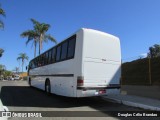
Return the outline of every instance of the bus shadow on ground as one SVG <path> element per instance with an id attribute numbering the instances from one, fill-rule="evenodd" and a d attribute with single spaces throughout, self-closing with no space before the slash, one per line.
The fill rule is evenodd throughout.
<path id="1" fill-rule="evenodd" d="M 1 89 L 0 97 L 2 101 L 2 102 L 5 106 L 9 106 L 32 107 L 39 107 L 56 108 L 68 108 L 85 106 L 94 107 L 99 107 L 103 108 L 105 106 L 117 106 L 117 104 L 115 105 L 109 102 L 107 102 L 99 97 L 95 97 L 79 98 L 75 98 L 59 96 L 54 94 L 48 95 L 43 91 L 36 88 L 31 87 L 27 86 L 3 86 Z"/>
<path id="2" fill-rule="evenodd" d="M 76 107 L 87 107 L 87 110 L 92 110 L 94 109 L 99 111 L 132 111 L 137 110 L 136 108 L 122 105 L 123 104 L 113 103 L 105 100 L 100 97 L 94 97 L 76 98 L 66 97 L 53 94 L 49 95 L 45 94 L 47 93 L 37 88 L 26 86 L 3 86 L 1 89 L 0 96 L 1 100 L 4 105 L 10 107 L 30 107 L 55 108 L 70 108 L 70 110 L 75 110 Z M 77 108 L 76 110 L 82 110 Z M 92 108 L 94 108 L 93 109 L 89 109 Z"/>
<path id="3" fill-rule="evenodd" d="M 49 96 L 44 92 L 43 91 L 36 88 L 31 87 L 27 86 L 4 86 L 1 88 L 0 97 L 1 99 L 3 104 L 8 107 L 34 107 L 50 108 L 62 108 L 62 111 L 66 109 L 64 108 L 69 108 L 70 111 L 75 111 L 73 110 L 80 111 L 89 111 L 95 110 L 100 112 L 95 113 L 89 112 L 87 114 L 85 113 L 84 115 L 91 114 L 91 116 L 95 116 L 99 114 L 101 117 L 101 114 L 108 116 L 112 116 L 115 117 L 115 113 L 111 113 L 112 110 L 113 111 L 137 111 L 137 109 L 130 107 L 125 106 L 121 104 L 109 102 L 105 100 L 100 97 L 95 97 L 77 98 L 65 97 L 52 94 Z M 78 107 L 87 107 L 87 110 L 82 108 L 75 108 Z M 109 111 L 110 113 L 106 113 L 106 111 Z M 25 112 L 25 108 L 24 109 Z"/>

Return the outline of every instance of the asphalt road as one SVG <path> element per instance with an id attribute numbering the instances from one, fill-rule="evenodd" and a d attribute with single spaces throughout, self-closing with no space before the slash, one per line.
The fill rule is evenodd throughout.
<path id="1" fill-rule="evenodd" d="M 137 111 L 142 110 L 137 108 L 126 106 L 121 104 L 110 102 L 105 100 L 100 97 L 79 98 L 73 98 L 65 97 L 54 95 L 53 94 L 49 96 L 44 92 L 35 88 L 29 87 L 26 81 L 0 81 L 0 97 L 2 101 L 3 104 L 8 107 L 10 111 L 98 111 L 103 113 L 103 111 Z M 83 117 L 74 117 L 76 118 L 70 117 L 57 117 L 53 118 L 48 117 L 43 119 L 55 119 L 59 120 L 76 119 L 83 119 L 85 118 Z M 101 119 L 122 119 L 111 115 L 107 115 L 110 117 L 101 117 Z M 93 120 L 97 120 L 100 118 L 96 117 L 92 117 L 92 118 Z M 91 118 L 91 117 L 87 117 L 84 119 L 87 119 Z M 12 119 L 20 119 L 18 118 L 9 118 Z M 93 112 L 92 114 L 91 112 L 91 116 L 95 113 Z M 65 114 L 65 113 L 66 112 L 62 113 Z"/>

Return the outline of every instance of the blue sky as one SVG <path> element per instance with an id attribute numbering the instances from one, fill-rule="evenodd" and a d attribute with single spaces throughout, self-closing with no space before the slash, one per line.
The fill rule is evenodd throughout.
<path id="1" fill-rule="evenodd" d="M 12 70 L 17 66 L 18 68 L 19 64 L 16 59 L 19 53 L 24 52 L 28 55 L 31 60 L 33 58 L 34 50 L 31 43 L 27 46 L 25 45 L 26 39 L 20 37 L 20 34 L 24 31 L 32 28 L 32 24 L 29 18 L 33 18 L 41 22 L 49 23 L 51 26 L 51 28 L 48 32 L 56 38 L 58 42 L 64 39 L 82 27 L 95 29 L 109 33 L 119 37 L 121 41 L 122 55 L 122 59 L 125 60 L 136 57 L 147 52 L 149 47 L 157 43 L 158 45 L 160 42 L 160 1 L 158 0 L 0 0 L 1 6 L 6 12 L 6 18 L 0 17 L 0 19 L 4 21 L 5 26 L 5 30 L 0 30 L 0 48 L 2 48 L 6 51 L 0 60 L 0 64 L 6 65 L 7 69 Z M 48 44 L 43 44 L 43 52 L 49 48 L 55 44 L 48 41 Z M 28 63 L 26 61 L 26 66 Z"/>

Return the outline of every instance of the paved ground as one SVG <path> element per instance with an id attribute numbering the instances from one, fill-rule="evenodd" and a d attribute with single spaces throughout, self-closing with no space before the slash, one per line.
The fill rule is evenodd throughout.
<path id="1" fill-rule="evenodd" d="M 3 104 L 8 107 L 10 111 L 97 111 L 101 112 L 106 111 L 141 111 L 142 109 L 135 108 L 116 103 L 113 103 L 100 98 L 100 97 L 80 98 L 79 99 L 75 98 L 71 98 L 54 95 L 48 96 L 47 97 L 46 93 L 40 90 L 33 88 L 29 87 L 27 83 L 24 81 L 0 81 L 0 97 L 2 101 Z M 43 118 L 46 119 L 55 119 L 60 120 L 75 119 L 80 120 L 78 119 L 85 119 L 83 118 L 78 117 L 76 118 L 63 118 L 58 117 L 56 118 Z M 106 118 L 101 117 L 101 119 L 121 119 L 119 118 L 114 117 L 111 115 L 107 115 L 110 116 Z M 94 116 L 93 120 L 98 120 L 99 118 Z M 86 119 L 90 119 L 87 117 Z M 9 118 L 12 119 L 14 118 Z"/>

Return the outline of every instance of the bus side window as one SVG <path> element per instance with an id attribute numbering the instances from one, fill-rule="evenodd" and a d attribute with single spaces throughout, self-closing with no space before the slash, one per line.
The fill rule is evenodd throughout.
<path id="1" fill-rule="evenodd" d="M 49 63 L 48 60 L 48 50 L 45 54 L 45 64 L 47 65 Z"/>
<path id="2" fill-rule="evenodd" d="M 39 56 L 37 59 L 37 67 L 39 67 Z"/>
<path id="3" fill-rule="evenodd" d="M 73 38 L 69 40 L 68 49 L 68 53 L 67 58 L 73 58 L 74 57 L 75 49 L 75 38 Z"/>
<path id="4" fill-rule="evenodd" d="M 39 58 L 39 66 L 42 66 L 42 55 L 40 55 Z"/>
<path id="5" fill-rule="evenodd" d="M 40 66 L 42 66 L 43 62 L 43 55 L 41 55 L 40 58 Z"/>
<path id="6" fill-rule="evenodd" d="M 31 69 L 35 68 L 34 67 L 33 61 L 31 61 Z"/>
<path id="7" fill-rule="evenodd" d="M 45 64 L 45 54 L 43 54 L 42 57 L 42 66 L 46 65 Z"/>
<path id="8" fill-rule="evenodd" d="M 37 57 L 35 60 L 35 68 L 37 68 Z"/>
<path id="9" fill-rule="evenodd" d="M 32 69 L 32 60 L 29 65 L 30 69 Z"/>
<path id="10" fill-rule="evenodd" d="M 37 67 L 39 67 L 39 56 L 37 59 Z"/>
<path id="11" fill-rule="evenodd" d="M 36 68 L 36 59 L 34 59 L 34 68 Z"/>
<path id="12" fill-rule="evenodd" d="M 55 64 L 55 57 L 56 49 L 54 47 L 52 50 L 52 60 L 51 58 L 53 64 L 54 62 Z"/>
<path id="13" fill-rule="evenodd" d="M 65 60 L 67 56 L 67 51 L 68 41 L 65 41 L 62 45 L 61 58 L 61 60 Z"/>
<path id="14" fill-rule="evenodd" d="M 56 62 L 60 61 L 61 48 L 61 45 L 59 45 L 58 47 L 57 45 L 56 52 Z"/>
<path id="15" fill-rule="evenodd" d="M 34 69 L 34 61 L 32 61 L 32 69 Z"/>
<path id="16" fill-rule="evenodd" d="M 51 64 L 52 63 L 51 58 L 52 60 L 52 49 L 48 51 L 48 64 Z"/>

